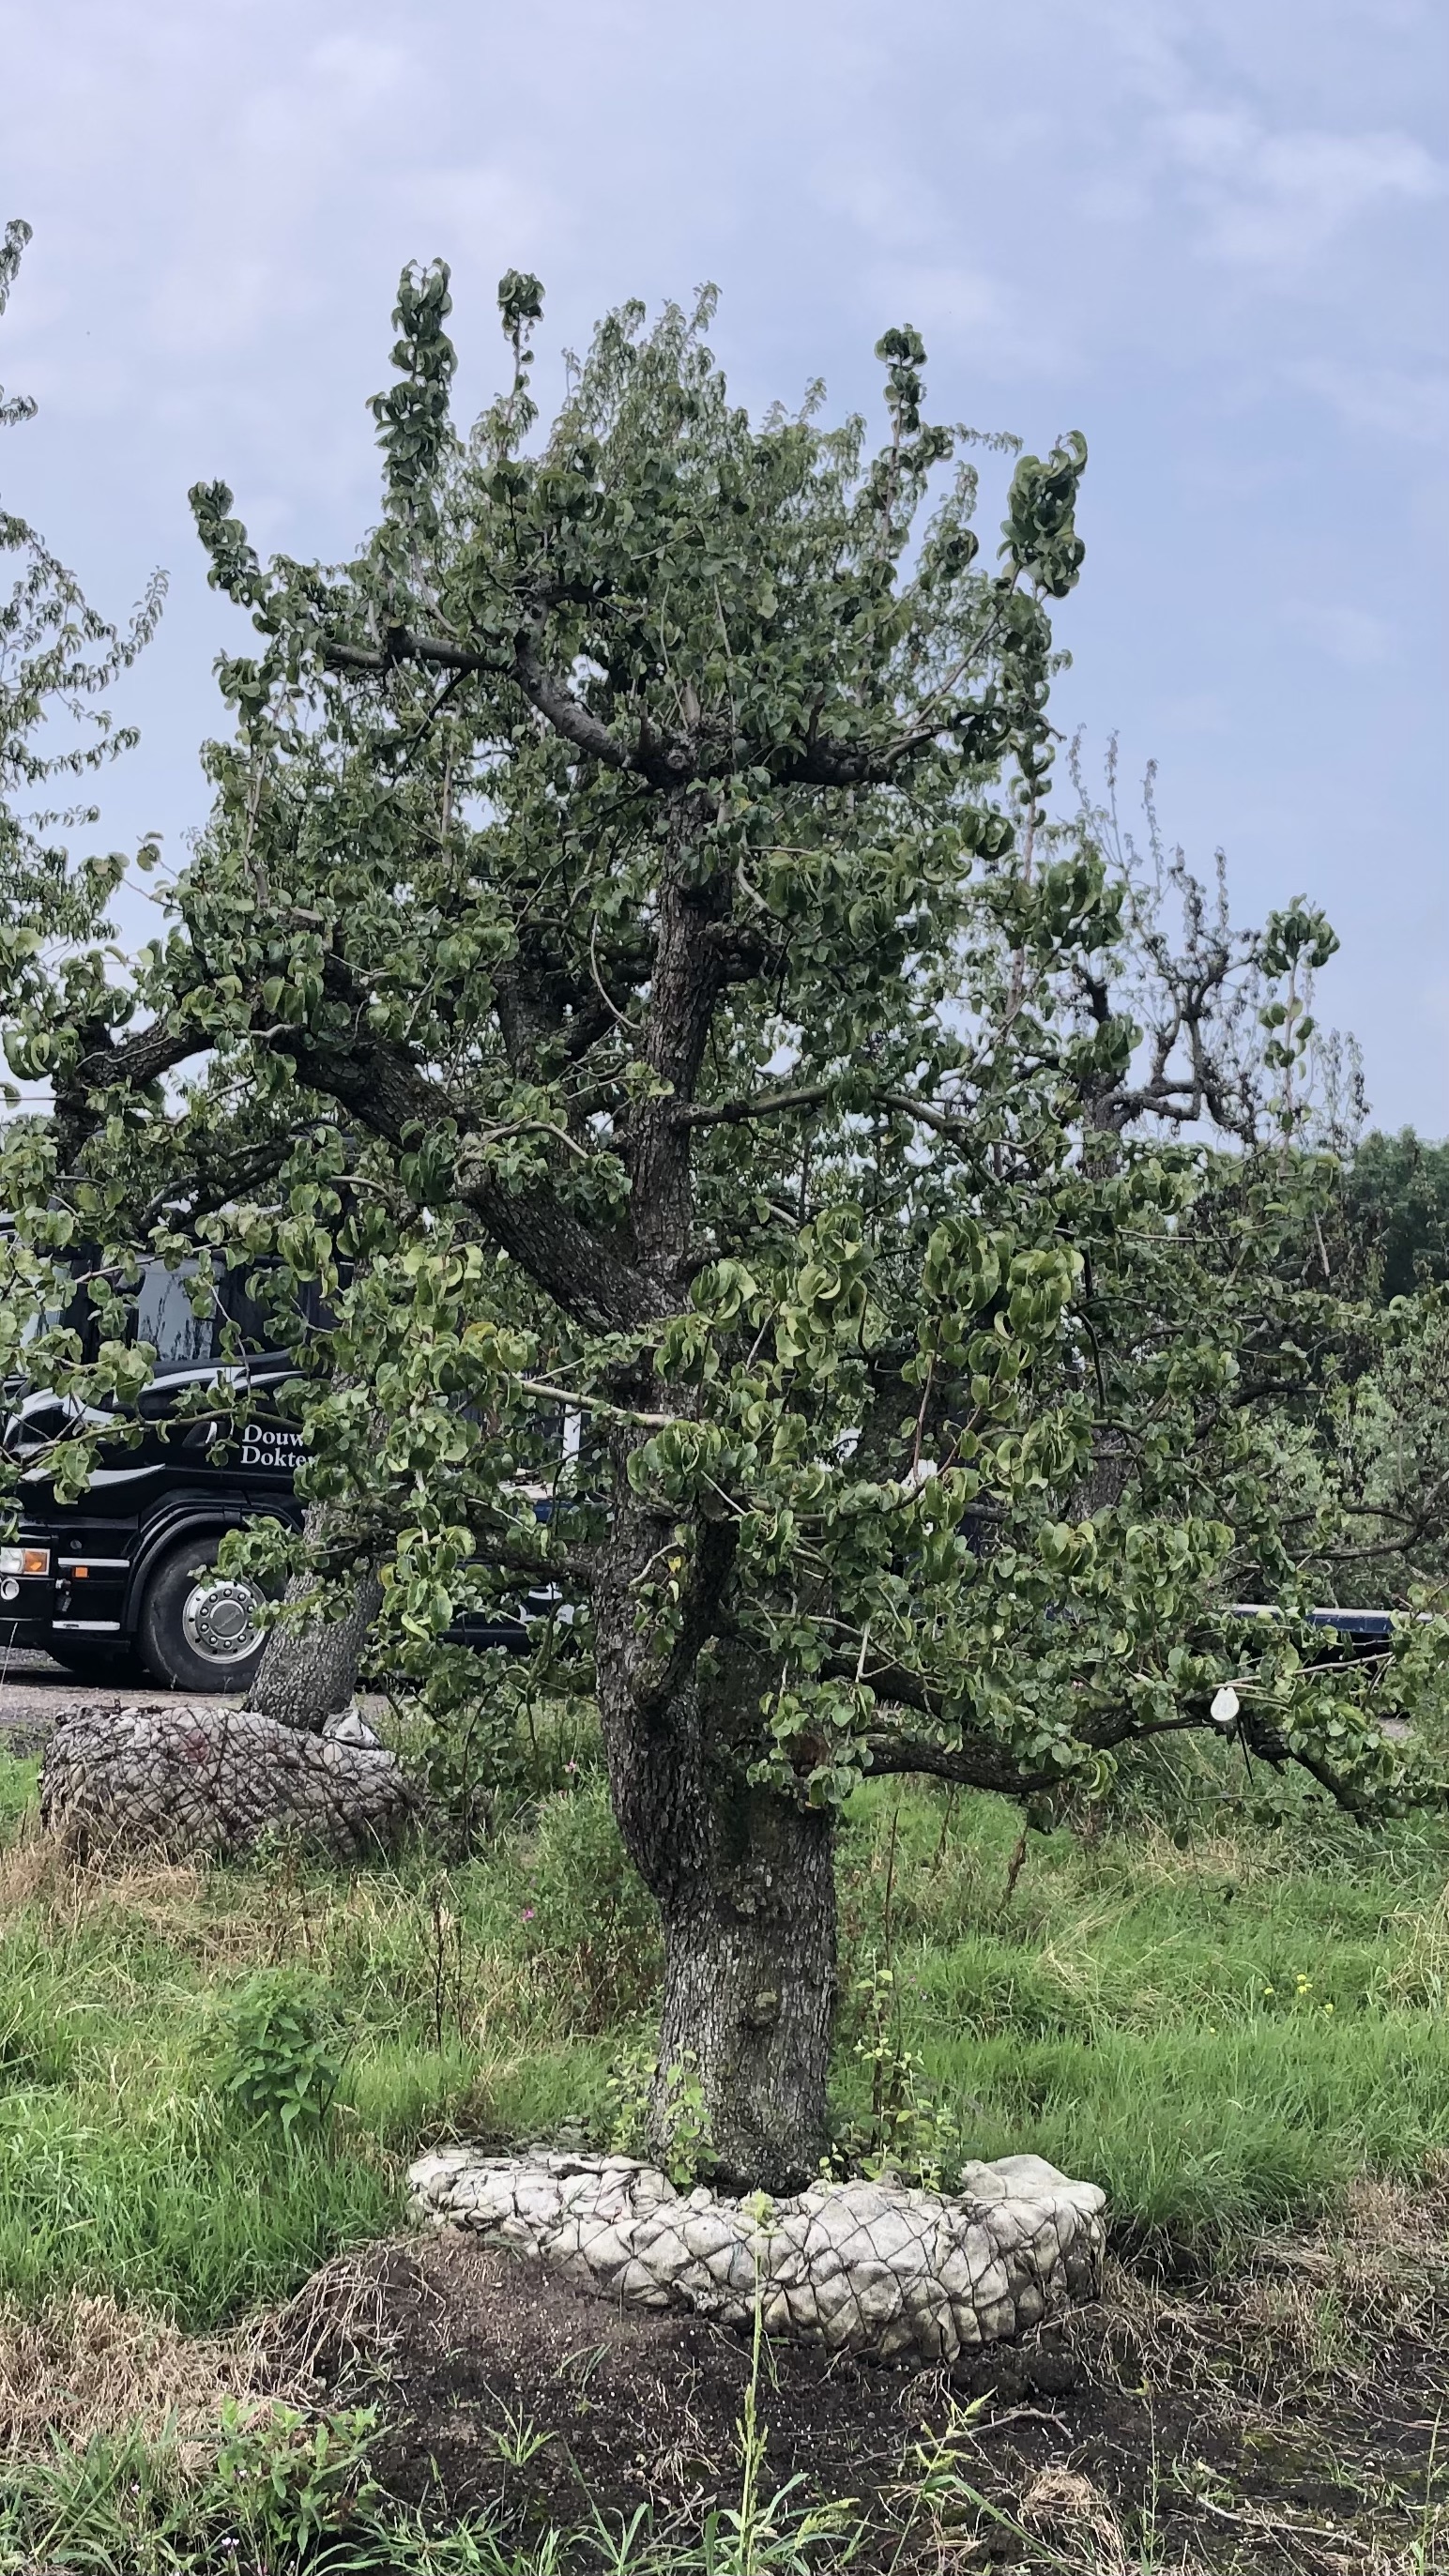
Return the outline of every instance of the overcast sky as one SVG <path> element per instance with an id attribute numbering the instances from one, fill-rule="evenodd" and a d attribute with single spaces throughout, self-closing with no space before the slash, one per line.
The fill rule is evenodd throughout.
<path id="1" fill-rule="evenodd" d="M 0 381 L 40 398 L 41 416 L 0 448 L 6 501 L 33 516 L 107 610 L 123 609 L 156 563 L 172 575 L 163 633 L 127 693 L 145 740 L 106 792 L 109 838 L 161 826 L 172 848 L 206 808 L 195 750 L 216 721 L 212 655 L 248 632 L 206 589 L 184 495 L 194 479 L 224 475 L 260 543 L 328 557 L 349 549 L 376 509 L 368 395 L 385 381 L 392 292 L 403 261 L 442 253 L 452 264 L 465 407 L 481 406 L 501 366 L 492 291 L 505 266 L 536 268 L 549 292 L 540 350 L 578 344 L 609 303 L 723 289 L 714 345 L 751 406 L 825 376 L 833 409 L 875 402 L 879 331 L 908 320 L 927 336 L 933 414 L 1018 431 L 1037 448 L 1068 426 L 1087 433 L 1086 571 L 1057 628 L 1075 656 L 1057 710 L 1099 749 L 1115 728 L 1129 773 L 1156 757 L 1165 823 L 1204 864 L 1222 843 L 1245 918 L 1299 890 L 1325 903 L 1345 943 L 1320 992 L 1325 1015 L 1360 1034 L 1376 1119 L 1449 1130 L 1449 803 L 1445 783 L 1445 559 L 1449 544 L 1445 0 L 586 0 L 0 0 L 0 216 L 25 215 L 36 234 L 0 336 Z"/>

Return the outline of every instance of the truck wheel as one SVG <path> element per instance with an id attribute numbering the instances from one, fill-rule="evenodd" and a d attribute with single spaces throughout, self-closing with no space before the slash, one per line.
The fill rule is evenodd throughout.
<path id="1" fill-rule="evenodd" d="M 174 1688 L 207 1693 L 242 1693 L 249 1687 L 260 1665 L 265 1639 L 255 1617 L 261 1595 L 251 1583 L 214 1572 L 221 1537 L 214 1533 L 184 1540 L 165 1556 L 148 1584 L 139 1621 L 138 1646 L 142 1663 L 154 1680 Z"/>

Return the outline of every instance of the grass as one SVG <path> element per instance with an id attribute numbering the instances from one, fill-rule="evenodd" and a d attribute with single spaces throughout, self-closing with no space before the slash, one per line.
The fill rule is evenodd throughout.
<path id="1" fill-rule="evenodd" d="M 29 2576 L 39 2566 L 85 2569 L 98 2576 L 273 2576 L 305 2567 L 319 2576 L 535 2576 L 553 2576 L 558 2553 L 545 2542 L 535 2553 L 512 2547 L 483 2520 L 439 2533 L 386 2498 L 371 2477 L 368 2454 L 374 2419 L 362 2409 L 327 2418 L 273 2405 L 246 2418 L 229 2411 L 217 2440 L 186 2443 L 168 2426 L 147 2434 L 132 2430 L 91 2439 L 82 2449 L 60 2445 L 19 2465 L 0 2483 L 0 2572 Z"/>
<path id="2" fill-rule="evenodd" d="M 9 1816 L 0 1868 L 0 2298 L 32 2303 L 65 2291 L 130 2300 L 197 2332 L 287 2295 L 332 2253 L 395 2224 L 408 2157 L 443 2137 L 607 2136 L 620 2113 L 610 2070 L 647 2035 L 658 1962 L 652 1913 L 622 1863 L 601 1781 L 586 1761 L 485 1854 L 449 1869 L 427 1859 L 345 1877 L 278 1854 L 250 1868 L 133 1867 L 110 1876 L 70 1872 L 37 1836 L 28 1810 L 34 1768 L 0 1757 L 0 1812 Z M 1200 2255 L 1327 2207 L 1360 2176 L 1412 2179 L 1431 2168 L 1448 2138 L 1449 1829 L 1420 1822 L 1369 1836 L 1303 1806 L 1272 1819 L 1223 1806 L 1219 1786 L 1176 1800 L 1176 1838 L 1148 1813 L 1093 1832 L 1033 1838 L 1023 1860 L 1016 1813 L 989 1798 L 949 1802 L 933 1787 L 867 1790 L 846 1824 L 841 1871 L 846 1993 L 836 2071 L 841 2118 L 867 2128 L 885 2040 L 889 2081 L 950 2156 L 1032 2151 L 1107 2186 L 1118 2233 L 1186 2244 Z M 232 2014 L 250 1979 L 281 1964 L 295 1968 L 336 2037 L 342 2080 L 327 2132 L 284 2146 L 238 2119 L 220 2087 Z"/>
<path id="3" fill-rule="evenodd" d="M 845 1900 L 856 1955 L 891 1956 L 893 2022 L 923 2095 L 948 2109 L 971 2154 L 1033 2151 L 1106 2185 L 1118 2229 L 1207 2249 L 1320 2210 L 1363 2174 L 1410 2180 L 1431 2169 L 1449 2141 L 1449 2028 L 1443 2010 L 1449 1967 L 1449 1835 L 1441 1823 L 1398 1824 L 1373 1837 L 1299 1807 L 1267 1829 L 1250 1817 L 1177 1841 L 1143 1818 L 1088 1843 L 1063 1832 L 1038 1843 L 1007 1893 L 1019 1847 L 1015 1817 L 983 1799 L 942 1838 L 940 1805 L 915 1794 L 854 1822 Z M 860 2092 L 846 2055 L 842 2089 Z"/>
<path id="4" fill-rule="evenodd" d="M 623 1862 L 593 1750 L 579 1744 L 490 1848 L 451 1867 L 433 1856 L 342 1875 L 277 1850 L 244 1869 L 154 1863 L 106 1872 L 70 1869 L 36 1829 L 33 1766 L 0 1753 L 0 2568 L 47 2562 L 129 2570 L 308 2564 L 547 2576 L 559 2553 L 618 2571 L 618 2542 L 586 2532 L 532 2546 L 480 2523 L 433 2530 L 370 2496 L 368 2426 L 252 2371 L 248 2335 L 216 2333 L 285 2299 L 331 2257 L 395 2227 L 410 2156 L 447 2137 L 615 2139 L 629 2112 L 625 2068 L 647 2047 L 660 1961 L 652 1912 Z M 1380 2259 L 1355 2214 L 1444 2172 L 1449 2113 L 1449 1824 L 1407 1821 L 1367 1835 L 1293 1793 L 1270 1808 L 1226 1770 L 1163 1771 L 1133 1811 L 1022 1842 L 1019 1816 L 1000 1802 L 884 1783 L 860 1793 L 841 1835 L 842 1998 L 834 2093 L 843 2136 L 903 2139 L 930 2165 L 1029 2149 L 1108 2187 L 1117 2251 L 1149 2244 L 1229 2269 L 1275 2230 L 1319 2219 Z M 243 2117 L 225 2079 L 239 2028 L 278 1977 L 303 1999 L 339 2085 L 329 2114 L 293 2136 Z M 1052 2468 L 1009 2504 L 981 2505 L 968 2463 L 920 2468 L 926 2505 L 938 2480 L 1045 2568 L 1124 2571 L 1158 2563 L 1139 2534 L 1130 2552 L 1097 2493 Z M 1269 2379 L 1281 2375 L 1286 2313 L 1306 2351 L 1330 2340 L 1352 2270 L 1252 2277 Z M 717 2529 L 698 2565 L 796 2576 L 820 2554 L 782 2507 L 747 2535 Z M 693 2576 L 697 2556 L 642 2523 L 626 2551 L 642 2576 Z M 1393 2565 L 1428 2569 L 1433 2537 Z"/>

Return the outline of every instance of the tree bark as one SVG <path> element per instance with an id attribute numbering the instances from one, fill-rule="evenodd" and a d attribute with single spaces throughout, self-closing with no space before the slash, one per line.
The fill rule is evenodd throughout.
<path id="1" fill-rule="evenodd" d="M 684 1539 L 671 1518 L 635 1501 L 620 1463 L 614 1526 L 594 1598 L 597 1691 L 615 1814 L 626 1849 L 661 1909 L 666 1965 L 659 2052 L 651 2106 L 651 2148 L 668 2163 L 684 2144 L 697 2144 L 701 2163 L 725 2185 L 787 2193 L 815 2176 L 826 2141 L 826 2092 L 836 1984 L 836 1912 L 832 1818 L 747 1779 L 759 1742 L 761 1698 L 769 1679 L 756 1653 L 715 1639 L 703 1672 L 699 1658 L 733 1559 L 733 1525 L 698 1523 Z M 661 1556 L 661 1541 L 676 1550 L 687 1607 L 672 1633 L 641 1613 L 640 1596 Z"/>
<path id="2" fill-rule="evenodd" d="M 652 2118 L 656 2151 L 666 2152 L 678 2130 L 681 2097 L 696 2096 L 703 2119 L 703 2151 L 713 2176 L 727 2184 L 788 2194 L 815 2177 L 826 2142 L 826 2093 L 836 1986 L 836 1920 L 832 1818 L 767 1791 L 743 1788 L 727 1814 L 717 1816 L 705 1867 L 685 1871 L 664 1902 L 665 1985 Z"/>
<path id="3" fill-rule="evenodd" d="M 313 1617 L 299 1625 L 277 1625 L 270 1633 L 248 1705 L 269 1718 L 307 1732 L 319 1733 L 328 1718 L 347 1708 L 355 1694 L 359 1665 L 370 1626 L 381 1605 L 382 1589 L 376 1567 L 368 1567 L 361 1577 L 352 1607 L 340 1621 Z M 327 1505 L 312 1504 L 306 1513 L 305 1536 L 310 1548 L 323 1543 L 332 1533 L 332 1516 Z M 290 1578 L 284 1600 L 290 1604 L 306 1597 L 313 1581 L 304 1571 Z"/>

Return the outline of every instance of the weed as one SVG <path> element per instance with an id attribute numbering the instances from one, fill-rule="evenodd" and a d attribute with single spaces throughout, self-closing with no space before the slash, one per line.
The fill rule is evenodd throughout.
<path id="1" fill-rule="evenodd" d="M 932 2097 L 924 2083 L 922 2057 L 905 2043 L 895 1970 L 875 1963 L 856 1982 L 853 2001 L 863 2026 L 854 2045 L 854 2059 L 869 2079 L 868 2115 L 844 2126 L 837 2137 L 833 2162 L 842 2171 L 859 2171 L 875 2179 L 895 2177 L 928 2189 L 943 2189 L 959 2170 L 965 2153 L 959 2116 Z"/>
<path id="2" fill-rule="evenodd" d="M 843 2506 L 811 2507 L 803 2499 L 803 2482 L 797 2475 L 768 2493 L 766 2489 L 767 2433 L 760 2407 L 762 2368 L 766 2353 L 759 2269 L 759 2244 L 771 2227 L 771 2203 L 765 2194 L 754 2194 L 743 2206 L 757 2227 L 750 2363 L 737 2430 L 740 2464 L 740 2488 L 738 2505 L 714 2508 L 706 2519 L 698 2553 L 700 2576 L 806 2576 L 827 2544 L 835 2564 L 844 2564 L 864 2536 L 864 2527 Z M 684 2553 L 679 2576 L 694 2576 L 694 2552 Z"/>
<path id="3" fill-rule="evenodd" d="M 685 2187 L 709 2171 L 713 2158 L 713 2141 L 705 2095 L 697 2064 L 692 2059 L 670 2065 L 656 2103 L 656 2062 L 651 2048 L 640 2046 L 622 2052 L 611 2068 L 606 2090 L 610 2152 L 654 2159 L 677 2187 Z"/>
<path id="4" fill-rule="evenodd" d="M 505 2464 L 520 2473 L 548 2446 L 554 2435 L 548 2430 L 541 2431 L 515 2410 L 506 2408 L 503 2428 L 494 2433 L 494 2443 Z"/>
<path id="5" fill-rule="evenodd" d="M 281 1967 L 254 1975 L 233 1999 L 224 2026 L 224 2043 L 216 2082 L 222 2098 L 249 2123 L 276 2131 L 289 2146 L 318 2136 L 327 2118 L 342 2074 L 342 2060 L 327 2029 L 327 2006 L 311 1981 Z"/>
<path id="6" fill-rule="evenodd" d="M 432 2000 L 432 2027 L 434 2046 L 439 2054 L 443 2052 L 445 2024 L 450 2020 L 455 2024 L 460 2043 L 464 2040 L 465 2022 L 464 1932 L 461 1916 L 449 1902 L 451 1892 L 445 1879 L 434 1886 L 430 1894 L 433 1987 Z"/>

